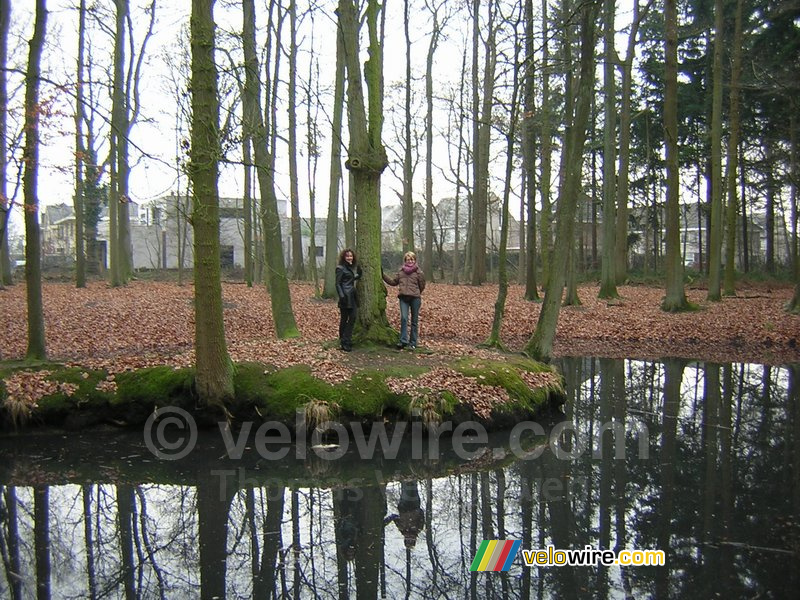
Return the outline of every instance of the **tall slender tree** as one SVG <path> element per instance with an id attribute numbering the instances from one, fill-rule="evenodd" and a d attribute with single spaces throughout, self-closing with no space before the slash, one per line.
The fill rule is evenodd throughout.
<path id="1" fill-rule="evenodd" d="M 616 211 L 615 207 L 617 186 L 615 169 L 617 140 L 616 131 L 616 94 L 615 65 L 616 53 L 614 45 L 615 37 L 615 19 L 616 5 L 615 0 L 604 0 L 603 17 L 604 75 L 603 186 L 603 203 L 601 280 L 598 298 L 615 298 L 619 296 L 616 285 Z"/>
<path id="2" fill-rule="evenodd" d="M 414 168 L 414 161 L 412 157 L 412 116 L 411 111 L 413 82 L 411 65 L 412 55 L 412 48 L 410 32 L 410 0 L 406 0 L 403 4 L 403 20 L 405 47 L 405 85 L 403 138 L 404 142 L 403 171 L 402 216 L 402 252 L 415 251 L 414 228 L 413 184 Z M 430 268 L 427 263 L 423 261 L 423 265 L 430 273 Z"/>
<path id="3" fill-rule="evenodd" d="M 297 154 L 298 150 L 297 137 L 297 90 L 297 0 L 291 0 L 289 8 L 290 26 L 288 101 L 289 148 L 288 152 L 289 165 L 290 205 L 291 214 L 292 276 L 296 279 L 305 279 L 304 259 L 299 201 Z"/>
<path id="4" fill-rule="evenodd" d="M 535 159 L 536 151 L 535 147 L 536 131 L 535 108 L 535 61 L 533 0 L 525 0 L 525 55 L 523 85 L 523 98 L 524 110 L 522 118 L 522 144 L 523 166 L 525 177 L 525 204 L 527 208 L 527 250 L 525 286 L 525 298 L 530 301 L 539 300 L 536 273 L 536 235 L 535 202 L 536 194 Z M 522 230 L 519 235 L 522 239 Z"/>
<path id="5" fill-rule="evenodd" d="M 723 100 L 723 46 L 725 42 L 724 27 L 724 0 L 714 0 L 714 26 L 712 110 L 711 127 L 711 225 L 709 241 L 709 263 L 708 300 L 715 301 L 721 300 L 721 284 L 723 225 L 723 195 L 722 160 L 722 122 Z"/>
<path id="6" fill-rule="evenodd" d="M 325 283 L 323 293 L 324 298 L 337 298 L 335 283 L 335 271 L 337 259 L 339 231 L 338 222 L 340 187 L 342 180 L 341 154 L 342 150 L 342 126 L 343 120 L 345 72 L 343 39 L 341 28 L 337 28 L 336 41 L 336 52 L 334 82 L 333 111 L 331 133 L 331 152 L 329 178 L 328 207 L 326 229 L 325 268 Z"/>
<path id="7" fill-rule="evenodd" d="M 194 228 L 195 314 L 196 389 L 200 400 L 207 405 L 223 405 L 233 398 L 233 365 L 228 355 L 225 337 L 220 270 L 218 168 L 220 152 L 218 78 L 214 54 L 215 43 L 214 0 L 192 0 L 191 29 L 191 56 L 192 60 L 191 83 L 192 118 L 191 128 L 190 173 L 193 193 L 192 204 L 192 220 Z"/>
<path id="8" fill-rule="evenodd" d="M 277 336 L 282 339 L 299 337 L 299 331 L 293 313 L 281 239 L 281 231 L 274 185 L 274 173 L 272 165 L 273 154 L 270 147 L 260 105 L 261 87 L 258 76 L 259 68 L 255 47 L 255 21 L 256 15 L 253 0 L 243 0 L 243 45 L 246 78 L 243 105 L 244 117 L 253 133 L 253 151 L 258 179 L 263 213 L 263 229 L 266 259 L 268 264 L 267 275 L 273 319 Z"/>
<path id="9" fill-rule="evenodd" d="M 78 9 L 79 13 L 78 44 L 76 71 L 75 119 L 75 194 L 74 198 L 75 224 L 76 281 L 76 287 L 81 288 L 86 287 L 86 268 L 84 220 L 84 184 L 83 180 L 85 152 L 83 136 L 84 106 L 84 95 L 83 91 L 86 26 L 86 0 L 80 0 Z"/>
<path id="10" fill-rule="evenodd" d="M 25 78 L 25 130 L 23 187 L 26 242 L 25 246 L 26 268 L 27 324 L 28 342 L 26 356 L 32 360 L 45 360 L 46 356 L 45 330 L 41 270 L 42 254 L 39 219 L 38 177 L 39 173 L 40 119 L 39 97 L 41 74 L 41 60 L 46 33 L 47 13 L 46 0 L 36 0 L 35 22 L 33 35 L 29 43 L 29 52 L 27 72 Z"/>
<path id="11" fill-rule="evenodd" d="M 8 237 L 8 226 L 11 204 L 7 195 L 7 167 L 8 161 L 6 152 L 7 144 L 7 124 L 8 102 L 7 76 L 8 40 L 11 16 L 11 9 L 10 0 L 0 0 L 0 150 L 0 203 L 0 286 L 12 284 L 12 278 Z"/>
<path id="12" fill-rule="evenodd" d="M 723 293 L 728 296 L 735 296 L 735 267 L 738 203 L 736 179 L 741 122 L 740 95 L 742 67 L 743 15 L 743 0 L 736 0 L 733 41 L 731 45 L 731 65 L 729 103 L 729 131 L 728 135 L 725 182 L 726 187 L 725 250 L 725 265 L 723 281 Z"/>
<path id="13" fill-rule="evenodd" d="M 666 158 L 666 295 L 662 302 L 662 309 L 671 312 L 686 310 L 689 306 L 685 295 L 683 279 L 683 267 L 680 244 L 679 198 L 680 189 L 678 130 L 678 90 L 677 86 L 678 76 L 678 45 L 677 0 L 665 0 L 665 85 L 663 114 L 664 122 L 664 138 Z"/>

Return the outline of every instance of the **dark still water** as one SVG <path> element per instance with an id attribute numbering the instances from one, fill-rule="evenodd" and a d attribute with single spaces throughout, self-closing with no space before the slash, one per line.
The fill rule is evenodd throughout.
<path id="1" fill-rule="evenodd" d="M 328 437 L 323 445 L 298 447 L 275 443 L 281 431 L 253 428 L 243 434 L 201 429 L 151 426 L 146 442 L 142 432 L 105 431 L 70 435 L 33 435 L 0 437 L 0 598 L 407 598 L 796 598 L 800 585 L 800 428 L 799 367 L 571 359 L 560 362 L 569 386 L 565 413 L 544 424 L 521 423 L 515 430 L 482 437 L 481 431 L 463 428 L 438 440 L 409 436 L 393 447 L 392 431 L 375 427 L 372 441 L 387 448 L 381 457 L 367 443 L 336 447 Z M 176 461 L 157 457 L 148 448 L 154 438 L 159 452 L 180 454 L 179 441 L 189 439 L 192 450 Z M 663 566 L 621 565 L 616 561 L 645 562 L 660 555 L 643 550 L 663 551 Z M 590 566 L 551 565 L 573 560 Z"/>

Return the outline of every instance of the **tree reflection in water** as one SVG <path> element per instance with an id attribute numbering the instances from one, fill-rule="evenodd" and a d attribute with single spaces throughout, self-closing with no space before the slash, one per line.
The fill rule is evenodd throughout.
<path id="1" fill-rule="evenodd" d="M 443 456 L 438 460 L 308 461 L 273 463 L 256 458 L 223 482 L 213 475 L 220 466 L 220 449 L 211 442 L 180 464 L 167 464 L 150 457 L 138 436 L 103 432 L 74 436 L 7 436 L 0 439 L 0 597 L 151 598 L 194 597 L 478 598 L 675 597 L 793 597 L 800 582 L 796 567 L 800 545 L 800 368 L 702 364 L 673 360 L 661 363 L 574 358 L 562 361 L 569 401 L 564 415 L 549 424 L 559 435 L 531 459 L 454 463 Z M 522 539 L 522 548 L 640 548 L 665 550 L 665 567 L 524 567 L 521 552 L 509 573 L 470 573 L 469 566 L 482 539 Z M 647 457 L 640 457 L 642 435 L 646 436 Z"/>

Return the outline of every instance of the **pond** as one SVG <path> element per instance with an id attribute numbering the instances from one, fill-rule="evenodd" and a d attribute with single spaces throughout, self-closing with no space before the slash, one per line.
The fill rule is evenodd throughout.
<path id="1" fill-rule="evenodd" d="M 576 358 L 559 362 L 568 384 L 565 411 L 540 424 L 521 423 L 512 431 L 485 434 L 474 426 L 443 435 L 420 436 L 421 424 L 411 425 L 401 445 L 391 429 L 376 425 L 359 444 L 336 443 L 336 434 L 299 446 L 283 443 L 281 431 L 254 427 L 240 431 L 174 426 L 163 418 L 143 433 L 107 430 L 68 435 L 36 434 L 0 437 L 0 552 L 3 562 L 1 598 L 274 598 L 577 598 L 794 597 L 800 584 L 800 425 L 799 368 L 741 364 L 720 365 L 681 361 L 655 362 Z M 191 450 L 176 459 L 179 440 L 191 440 Z M 552 564 L 580 560 L 584 566 Z"/>

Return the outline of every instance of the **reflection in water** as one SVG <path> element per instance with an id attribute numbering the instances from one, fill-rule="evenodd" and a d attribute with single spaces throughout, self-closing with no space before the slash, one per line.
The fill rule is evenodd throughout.
<path id="1" fill-rule="evenodd" d="M 800 369 L 690 363 L 674 360 L 661 363 L 570 358 L 562 362 L 569 400 L 563 419 L 549 425 L 549 444 L 533 443 L 532 459 L 485 463 L 483 456 L 467 463 L 377 461 L 362 469 L 343 465 L 337 475 L 322 460 L 301 465 L 302 474 L 263 461 L 224 481 L 214 476 L 217 457 L 195 456 L 177 476 L 134 444 L 128 455 L 70 457 L 77 438 L 59 438 L 60 448 L 40 452 L 41 439 L 5 438 L 0 441 L 0 598 L 25 598 L 324 597 L 347 598 L 562 598 L 793 597 L 800 582 L 796 567 L 800 545 Z M 482 539 L 521 539 L 523 549 L 547 548 L 662 549 L 667 554 L 664 567 L 525 567 L 520 553 L 509 573 L 470 573 L 469 566 Z M 85 462 L 92 473 L 80 472 L 75 463 Z"/>

